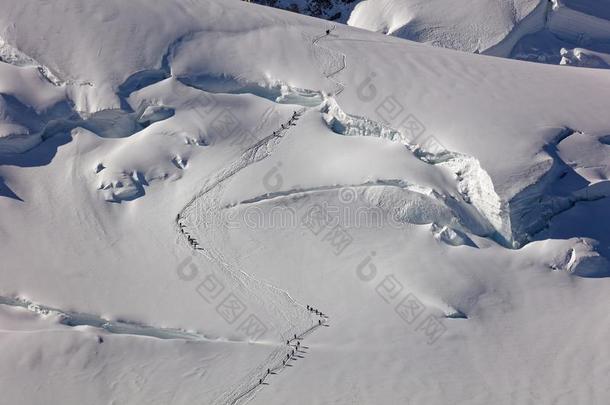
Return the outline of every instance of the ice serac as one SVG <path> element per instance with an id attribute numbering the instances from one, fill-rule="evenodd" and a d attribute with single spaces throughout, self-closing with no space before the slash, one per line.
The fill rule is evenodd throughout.
<path id="1" fill-rule="evenodd" d="M 597 137 L 567 128 L 557 129 L 557 135 L 537 155 L 534 162 L 526 173 L 522 173 L 519 178 L 529 178 L 529 184 L 510 197 L 509 208 L 513 237 L 517 247 L 530 241 L 540 232 L 546 229 L 553 218 L 557 215 L 574 207 L 576 203 L 599 200 L 610 196 L 610 189 L 608 185 L 607 147 L 600 143 L 603 137 Z M 515 178 L 516 182 L 521 182 Z"/>
<path id="2" fill-rule="evenodd" d="M 495 191 L 493 181 L 476 158 L 460 153 L 447 150 L 432 139 L 428 139 L 419 144 L 408 138 L 408 134 L 392 128 L 385 124 L 363 117 L 356 116 L 345 113 L 334 99 L 329 99 L 323 110 L 323 116 L 327 124 L 334 132 L 349 136 L 367 136 L 385 139 L 405 145 L 407 151 L 426 163 L 448 170 L 455 176 L 457 188 L 461 195 L 463 204 L 473 205 L 479 214 L 479 218 L 471 218 L 464 221 L 471 232 L 492 237 L 503 245 L 512 245 L 512 238 L 510 219 L 506 204 Z"/>
<path id="3" fill-rule="evenodd" d="M 609 16 L 601 17 L 603 11 L 607 6 L 603 4 L 596 5 L 597 10 L 592 10 L 594 14 L 590 14 L 574 9 L 573 2 L 556 1 L 552 9 L 549 14 L 547 25 L 549 30 L 557 36 L 562 39 L 578 43 L 586 43 L 592 41 L 607 41 L 610 36 L 610 21 Z"/>

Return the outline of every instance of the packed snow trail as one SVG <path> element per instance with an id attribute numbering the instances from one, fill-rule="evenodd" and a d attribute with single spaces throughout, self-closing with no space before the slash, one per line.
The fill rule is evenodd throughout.
<path id="1" fill-rule="evenodd" d="M 332 25 L 325 33 L 315 37 L 312 42 L 313 54 L 316 59 L 320 62 L 324 76 L 329 79 L 337 85 L 337 89 L 330 93 L 337 97 L 345 88 L 345 85 L 335 77 L 338 74 L 346 68 L 346 55 L 319 45 L 318 42 L 322 39 L 328 37 L 335 30 L 336 26 Z M 340 56 L 338 62 L 333 55 L 337 54 Z"/>
<path id="2" fill-rule="evenodd" d="M 241 270 L 237 271 L 232 269 L 236 266 L 226 259 L 219 249 L 214 248 L 213 238 L 208 237 L 207 243 L 202 243 L 190 236 L 196 234 L 189 228 L 205 227 L 208 232 L 213 232 L 213 225 L 222 224 L 223 220 L 215 212 L 219 206 L 216 202 L 221 193 L 224 182 L 246 167 L 268 156 L 275 143 L 281 139 L 291 126 L 292 120 L 288 125 L 284 126 L 256 143 L 245 151 L 238 159 L 225 168 L 221 169 L 185 207 L 177 217 L 177 225 L 181 234 L 185 237 L 191 246 L 198 247 L 197 251 L 202 253 L 209 259 L 214 262 L 241 286 L 247 290 L 252 290 L 248 287 L 261 287 L 273 293 L 282 295 L 297 306 L 287 293 L 254 279 Z M 293 313 L 291 317 L 274 308 L 270 311 L 289 324 L 291 319 L 300 318 Z M 295 120 L 303 113 L 304 108 L 295 114 Z M 289 330 L 284 333 L 293 334 Z M 193 217 L 195 222 L 190 222 Z M 282 340 L 286 337 L 282 334 Z"/>
<path id="3" fill-rule="evenodd" d="M 238 264 L 224 256 L 220 249 L 214 246 L 216 227 L 223 227 L 220 200 L 225 182 L 245 168 L 269 156 L 277 145 L 306 110 L 302 108 L 294 113 L 292 117 L 278 129 L 248 148 L 241 156 L 214 175 L 183 209 L 177 216 L 176 223 L 179 233 L 196 252 L 201 253 L 220 268 L 233 283 L 233 288 L 239 290 L 266 310 L 270 316 L 289 326 L 288 330 L 280 331 L 280 339 L 284 341 L 295 335 L 302 336 L 320 326 L 322 318 L 314 322 L 314 316 L 304 316 L 305 309 L 291 298 L 288 293 L 252 277 L 239 268 Z M 250 372 L 243 383 L 238 384 L 234 390 L 224 395 L 215 402 L 219 404 L 235 403 L 253 391 L 264 376 L 263 372 L 272 367 L 277 370 L 287 353 L 285 346 L 280 346 L 269 355 L 267 361 Z M 266 301 L 259 297 L 255 290 L 268 292 Z M 310 324 L 303 333 L 302 324 Z M 203 229 L 196 238 L 198 229 Z M 290 307 L 286 306 L 287 301 Z"/>
<path id="4" fill-rule="evenodd" d="M 261 378 L 259 378 L 258 382 L 253 385 L 248 389 L 247 389 L 241 394 L 234 398 L 230 404 L 233 405 L 238 404 L 242 399 L 247 401 L 250 397 L 250 394 L 254 394 L 257 388 L 258 388 L 265 384 L 265 380 L 268 376 L 284 369 L 289 366 L 289 361 L 299 354 L 305 354 L 306 352 L 298 350 L 303 347 L 296 345 L 292 346 L 290 343 L 294 341 L 301 341 L 304 337 L 308 335 L 318 328 L 324 326 L 329 326 L 327 322 L 328 317 L 324 316 L 325 320 L 318 324 L 313 326 L 300 334 L 290 339 L 288 339 L 287 344 L 288 349 L 286 350 L 287 354 L 285 360 L 282 356 L 282 362 L 278 362 L 276 366 L 266 369 L 270 372 L 265 372 Z"/>
<path id="5" fill-rule="evenodd" d="M 200 192 L 196 194 L 177 216 L 176 223 L 179 232 L 187 241 L 190 246 L 216 264 L 235 282 L 235 286 L 248 293 L 249 297 L 256 301 L 277 317 L 284 320 L 288 325 L 292 325 L 292 320 L 301 318 L 296 311 L 286 311 L 281 304 L 273 302 L 269 305 L 252 292 L 255 288 L 270 291 L 269 298 L 279 295 L 291 302 L 296 309 L 300 306 L 286 292 L 252 277 L 240 269 L 238 264 L 225 257 L 219 249 L 214 247 L 214 239 L 215 226 L 222 225 L 220 197 L 223 191 L 224 183 L 245 168 L 269 156 L 300 117 L 307 111 L 307 107 L 303 107 L 278 129 L 248 148 L 240 157 L 226 167 L 222 169 L 205 184 Z M 271 368 L 265 366 L 271 363 L 274 371 L 285 367 L 285 362 L 279 364 L 286 352 L 282 346 L 270 354 L 268 360 L 250 373 L 245 382 L 215 402 L 235 404 L 255 391 L 264 380 L 266 373 L 260 378 L 261 372 Z M 337 89 L 332 93 L 336 96 L 341 93 L 346 86 L 333 77 L 346 68 L 345 55 L 341 53 L 338 64 L 332 55 L 334 52 L 317 44 L 319 40 L 329 35 L 335 29 L 334 25 L 323 34 L 314 38 L 312 45 L 314 54 L 321 63 L 325 77 L 336 83 Z M 285 336 L 304 336 L 324 324 L 320 319 L 302 333 L 292 333 L 297 325 L 292 326 L 289 331 L 280 332 L 282 340 L 292 341 Z M 203 243 L 194 236 L 195 232 L 190 229 L 205 229 L 201 236 L 206 239 Z M 259 125 L 254 132 L 260 129 Z M 289 360 L 291 354 L 287 354 Z"/>

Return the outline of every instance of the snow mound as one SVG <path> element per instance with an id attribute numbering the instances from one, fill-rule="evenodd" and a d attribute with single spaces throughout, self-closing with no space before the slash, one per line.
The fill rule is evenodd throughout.
<path id="1" fill-rule="evenodd" d="M 446 1 L 438 0 L 429 1 L 415 0 L 406 1 L 386 0 L 364 0 L 356 6 L 348 21 L 349 25 L 432 45 L 470 52 L 485 53 L 501 56 L 507 56 L 516 42 L 523 36 L 539 30 L 544 22 L 544 12 L 547 2 L 538 0 L 515 0 L 505 1 L 471 0 L 461 3 L 459 7 L 451 7 Z"/>

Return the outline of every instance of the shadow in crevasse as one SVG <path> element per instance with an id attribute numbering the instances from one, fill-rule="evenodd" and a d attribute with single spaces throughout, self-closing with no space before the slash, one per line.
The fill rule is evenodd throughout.
<path id="1" fill-rule="evenodd" d="M 47 138 L 37 146 L 23 153 L 16 153 L 0 154 L 0 167 L 5 166 L 30 167 L 36 167 L 48 165 L 53 159 L 56 154 L 59 147 L 70 142 L 72 137 L 69 131 L 56 133 L 54 136 Z"/>
<path id="2" fill-rule="evenodd" d="M 2 177 L 0 177 L 0 197 L 6 197 L 17 200 L 23 202 L 23 200 L 8 187 Z"/>
<path id="3" fill-rule="evenodd" d="M 138 122 L 140 112 L 131 113 L 116 109 L 114 110 L 104 110 L 93 114 L 84 120 L 72 113 L 63 118 L 53 119 L 46 122 L 37 121 L 31 130 L 39 130 L 37 135 L 33 134 L 32 137 L 38 137 L 39 143 L 24 152 L 13 152 L 0 149 L 0 179 L 2 166 L 37 167 L 48 165 L 53 159 L 61 146 L 71 142 L 72 138 L 71 131 L 76 128 L 80 127 L 88 130 L 102 138 L 121 138 L 128 137 L 138 132 L 152 122 L 161 119 L 166 119 L 174 114 L 164 110 L 155 112 L 149 122 Z M 2 180 L 0 186 L 0 197 L 14 198 L 21 200 Z M 147 183 L 139 173 L 138 184 L 146 187 Z M 138 191 L 136 198 L 143 194 L 143 189 Z M 126 200 L 130 198 L 122 198 Z"/>
<path id="4" fill-rule="evenodd" d="M 580 202 L 576 203 L 572 208 L 561 213 L 553 218 L 545 231 L 540 233 L 536 239 L 568 239 L 577 237 L 595 239 L 598 243 L 595 250 L 610 262 L 610 232 L 607 231 L 610 229 L 610 198 L 606 197 L 594 201 Z M 606 276 L 610 276 L 610 263 L 609 266 Z"/>
<path id="5" fill-rule="evenodd" d="M 40 144 L 32 149 L 23 153 L 10 153 L 0 154 L 0 197 L 5 197 L 18 200 L 23 201 L 5 182 L 5 180 L 1 177 L 2 167 L 6 166 L 29 167 L 35 167 L 44 166 L 50 163 L 56 154 L 59 147 L 71 141 L 72 137 L 69 133 L 63 133 L 55 136 Z"/>
<path id="6" fill-rule="evenodd" d="M 51 162 L 59 147 L 71 141 L 70 132 L 78 117 L 67 101 L 60 102 L 42 113 L 38 113 L 32 108 L 24 104 L 16 98 L 10 95 L 0 94 L 3 110 L 7 115 L 12 123 L 27 130 L 26 135 L 13 137 L 10 135 L 4 138 L 0 147 L 0 169 L 4 166 L 31 167 L 45 166 Z M 6 196 L 11 193 L 1 192 L 0 195 Z"/>

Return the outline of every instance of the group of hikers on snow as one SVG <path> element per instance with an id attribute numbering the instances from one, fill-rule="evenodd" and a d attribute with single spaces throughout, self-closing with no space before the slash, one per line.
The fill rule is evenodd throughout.
<path id="1" fill-rule="evenodd" d="M 178 214 L 177 219 L 178 224 L 180 229 L 180 232 L 186 235 L 189 243 L 193 248 L 198 249 L 199 249 L 199 245 L 196 239 L 191 236 L 186 230 L 186 226 L 180 221 L 180 214 Z"/>

